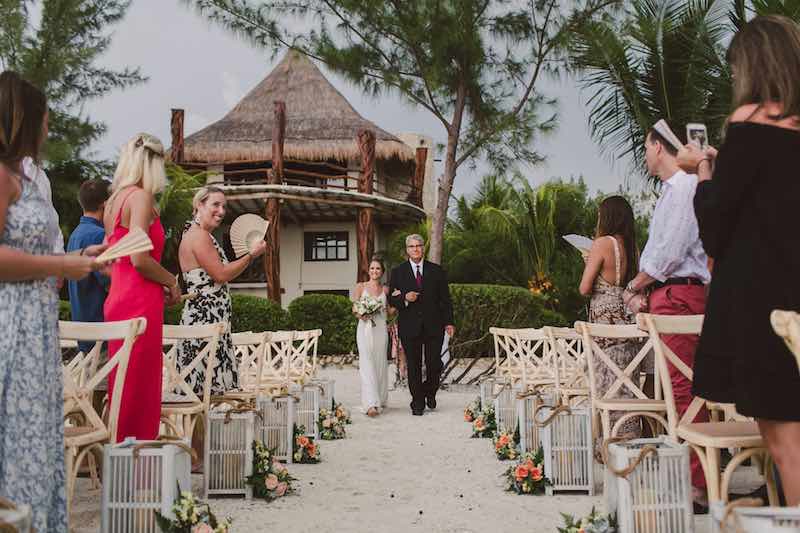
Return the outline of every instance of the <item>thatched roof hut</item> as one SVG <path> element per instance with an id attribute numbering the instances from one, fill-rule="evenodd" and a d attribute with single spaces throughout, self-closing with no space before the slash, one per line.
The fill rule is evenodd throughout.
<path id="1" fill-rule="evenodd" d="M 414 151 L 399 139 L 360 116 L 339 91 L 331 85 L 314 63 L 300 53 L 289 51 L 271 73 L 253 89 L 222 119 L 187 137 L 185 141 L 183 161 L 189 163 L 228 163 L 250 161 L 269 161 L 272 155 L 273 101 L 285 101 L 287 119 L 284 150 L 285 158 L 312 161 L 335 160 L 344 161 L 360 157 L 356 139 L 359 131 L 366 128 L 374 130 L 376 137 L 376 158 L 381 159 L 395 158 L 405 161 L 414 161 Z"/>

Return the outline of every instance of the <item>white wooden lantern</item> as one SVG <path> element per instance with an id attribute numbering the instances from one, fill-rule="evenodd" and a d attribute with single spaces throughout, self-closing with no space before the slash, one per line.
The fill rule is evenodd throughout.
<path id="1" fill-rule="evenodd" d="M 305 428 L 304 435 L 318 439 L 319 435 L 318 424 L 321 395 L 320 387 L 313 385 L 292 385 L 288 391 L 300 399 L 295 406 L 295 421 L 297 425 Z"/>
<path id="2" fill-rule="evenodd" d="M 711 533 L 739 532 L 750 533 L 800 533 L 800 509 L 785 507 L 738 507 L 730 510 L 730 514 L 726 519 L 726 503 L 720 500 L 711 502 L 709 509 L 712 523 Z M 727 526 L 724 530 L 721 524 L 724 520 Z"/>
<path id="3" fill-rule="evenodd" d="M 495 388 L 496 392 L 493 399 L 493 404 L 495 412 L 495 418 L 498 432 L 514 432 L 517 426 L 517 412 L 516 397 L 519 391 L 514 388 L 508 383 Z"/>
<path id="4" fill-rule="evenodd" d="M 494 376 L 490 376 L 482 379 L 479 385 L 479 390 L 481 405 L 481 409 L 486 409 L 488 406 L 493 405 L 493 399 L 499 387 L 503 385 L 504 381 Z"/>
<path id="5" fill-rule="evenodd" d="M 694 522 L 691 487 L 689 447 L 685 444 L 680 444 L 666 437 L 639 439 L 609 444 L 608 449 L 608 466 L 618 472 L 631 470 L 624 478 L 611 472 L 608 477 L 606 500 L 608 512 L 616 512 L 621 533 L 659 533 L 665 531 L 672 533 L 694 533 Z M 633 464 L 642 457 L 637 466 Z M 654 448 L 647 452 L 648 446 Z"/>
<path id="6" fill-rule="evenodd" d="M 286 394 L 275 396 L 263 396 L 258 398 L 256 406 L 261 416 L 256 419 L 256 439 L 261 440 L 268 449 L 273 449 L 276 459 L 287 462 L 292 464 L 295 417 L 295 409 L 298 399 L 294 396 Z"/>
<path id="7" fill-rule="evenodd" d="M 320 397 L 319 401 L 320 408 L 324 408 L 330 410 L 332 406 L 332 403 L 335 399 L 335 380 L 331 378 L 322 378 L 318 377 L 310 380 L 310 385 L 318 387 L 320 391 Z"/>
<path id="8" fill-rule="evenodd" d="M 552 495 L 554 491 L 585 491 L 590 495 L 594 495 L 594 486 L 591 417 L 588 408 L 584 407 L 571 408 L 543 406 L 538 412 L 539 434 L 543 450 L 545 465 L 545 474 L 553 484 L 546 487 L 547 495 Z"/>
<path id="9" fill-rule="evenodd" d="M 541 441 L 537 424 L 535 418 L 537 411 L 543 407 L 554 405 L 554 396 L 550 394 L 543 395 L 535 392 L 520 394 L 516 395 L 517 424 L 519 428 L 520 440 L 520 453 L 534 453 L 539 449 Z"/>
<path id="10" fill-rule="evenodd" d="M 182 446 L 161 441 L 139 441 L 128 439 L 122 443 L 105 445 L 103 455 L 103 474 L 101 515 L 101 532 L 106 533 L 126 533 L 133 531 L 140 533 L 157 533 L 161 530 L 156 523 L 155 510 L 166 517 L 174 519 L 172 508 L 181 491 L 191 491 L 191 457 L 187 443 Z"/>
<path id="11" fill-rule="evenodd" d="M 252 486 L 245 484 L 245 478 L 252 475 L 253 461 L 252 444 L 255 438 L 255 421 L 259 415 L 251 408 L 247 410 L 238 409 L 224 410 L 212 410 L 207 417 L 204 456 L 204 497 L 207 498 L 211 495 L 244 495 L 247 500 L 252 497 Z"/>

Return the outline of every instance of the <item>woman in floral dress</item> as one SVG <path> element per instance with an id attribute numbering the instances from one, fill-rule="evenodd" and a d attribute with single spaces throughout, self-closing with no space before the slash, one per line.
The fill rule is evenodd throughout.
<path id="1" fill-rule="evenodd" d="M 229 263 L 223 250 L 211 233 L 219 226 L 225 217 L 226 201 L 223 191 L 213 186 L 200 188 L 193 199 L 194 217 L 186 226 L 179 250 L 179 261 L 188 293 L 196 296 L 187 301 L 183 309 L 181 324 L 190 325 L 230 323 L 232 305 L 227 283 L 243 272 L 253 259 L 265 251 L 266 243 L 261 241 L 247 254 Z M 238 374 L 237 361 L 229 330 L 220 339 L 211 384 L 211 394 L 220 395 L 238 387 Z M 178 364 L 180 368 L 189 365 L 203 346 L 202 341 L 183 341 L 178 348 Z M 205 369 L 197 366 L 188 377 L 196 393 L 201 394 L 205 381 Z"/>
<path id="2" fill-rule="evenodd" d="M 36 160 L 47 133 L 47 102 L 42 92 L 13 72 L 7 71 L 0 74 L 0 225 L 0 383 L 0 496 L 18 504 L 30 505 L 33 512 L 33 527 L 40 532 L 59 533 L 67 531 L 64 452 L 62 362 L 58 339 L 58 297 L 55 278 L 82 279 L 95 268 L 91 255 L 96 255 L 105 247 L 95 246 L 67 255 L 52 255 L 58 226 L 51 199 L 44 196 L 36 183 L 23 173 L 22 162 L 26 156 Z"/>
<path id="3" fill-rule="evenodd" d="M 580 293 L 590 297 L 588 322 L 602 324 L 629 324 L 633 322 L 633 318 L 625 307 L 622 298 L 624 287 L 637 272 L 638 253 L 636 249 L 635 224 L 633 211 L 626 199 L 621 196 L 610 196 L 599 205 L 596 236 L 588 257 L 580 286 Z M 642 341 L 597 338 L 596 343 L 620 369 L 625 369 L 642 347 Z M 615 375 L 605 363 L 595 360 L 594 373 L 598 394 L 604 394 L 616 379 Z M 640 436 L 641 428 L 638 419 L 627 419 L 618 430 L 617 435 Z M 619 397 L 634 398 L 633 393 L 624 387 L 619 392 Z M 611 413 L 611 426 L 621 417 L 623 413 Z"/>

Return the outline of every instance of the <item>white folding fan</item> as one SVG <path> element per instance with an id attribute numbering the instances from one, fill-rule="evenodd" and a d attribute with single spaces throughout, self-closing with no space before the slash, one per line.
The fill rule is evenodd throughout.
<path id="1" fill-rule="evenodd" d="M 587 256 L 588 255 L 593 243 L 592 239 L 584 236 L 573 234 L 569 234 L 561 237 L 580 251 L 582 255 Z"/>
<path id="2" fill-rule="evenodd" d="M 269 222 L 256 214 L 248 213 L 237 217 L 232 224 L 230 230 L 230 239 L 236 257 L 241 257 L 248 253 L 258 241 L 264 240 L 265 238 Z"/>
<path id="3" fill-rule="evenodd" d="M 122 257 L 126 257 L 137 253 L 146 252 L 153 249 L 153 245 L 147 234 L 139 228 L 135 227 L 113 245 L 107 248 L 105 251 L 95 258 L 95 262 L 100 263 L 105 263 Z"/>

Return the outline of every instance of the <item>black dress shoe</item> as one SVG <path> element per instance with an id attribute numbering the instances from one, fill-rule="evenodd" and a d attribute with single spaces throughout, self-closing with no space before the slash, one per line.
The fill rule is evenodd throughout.
<path id="1" fill-rule="evenodd" d="M 422 416 L 424 411 L 424 409 L 412 409 L 412 415 L 417 416 Z"/>
<path id="2" fill-rule="evenodd" d="M 436 409 L 437 405 L 437 403 L 435 398 L 427 398 L 426 401 L 427 407 L 432 410 Z"/>

